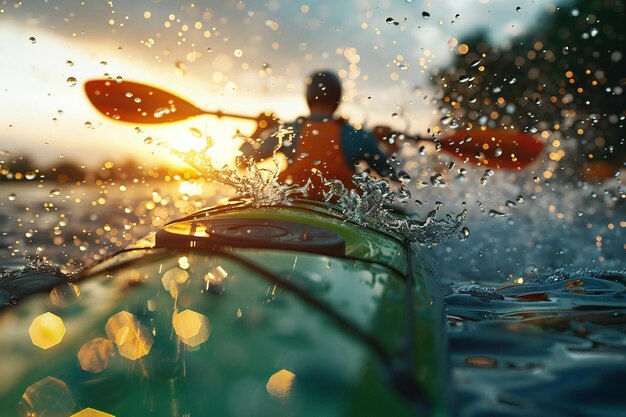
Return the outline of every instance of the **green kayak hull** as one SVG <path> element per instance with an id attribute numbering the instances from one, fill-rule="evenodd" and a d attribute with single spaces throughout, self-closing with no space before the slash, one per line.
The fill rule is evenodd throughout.
<path id="1" fill-rule="evenodd" d="M 447 416 L 448 374 L 444 312 L 434 272 L 423 252 L 395 234 L 366 228 L 348 220 L 330 205 L 300 200 L 289 206 L 253 208 L 237 203 L 211 208 L 171 223 L 123 251 L 87 269 L 72 280 L 27 297 L 0 311 L 0 369 L 0 416 L 181 416 Z"/>

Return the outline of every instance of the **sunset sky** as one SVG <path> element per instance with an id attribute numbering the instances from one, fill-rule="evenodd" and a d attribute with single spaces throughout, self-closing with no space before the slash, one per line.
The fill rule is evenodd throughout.
<path id="1" fill-rule="evenodd" d="M 250 132 L 252 125 L 236 120 L 218 120 L 208 115 L 169 125 L 151 126 L 119 123 L 102 116 L 90 105 L 81 87 L 86 80 L 108 76 L 147 83 L 169 90 L 208 110 L 223 110 L 254 115 L 270 109 L 286 120 L 307 112 L 302 93 L 303 78 L 314 69 L 338 70 L 347 89 L 342 111 L 353 120 L 371 126 L 380 123 L 409 125 L 412 132 L 424 131 L 432 119 L 434 107 L 423 97 L 432 95 L 428 80 L 432 72 L 449 61 L 463 35 L 483 29 L 500 45 L 530 27 L 542 13 L 553 9 L 556 0 L 538 1 L 479 0 L 469 1 L 445 0 L 429 3 L 415 0 L 297 1 L 205 1 L 196 3 L 176 1 L 50 1 L 42 2 L 0 2 L 0 151 L 10 151 L 12 156 L 28 155 L 45 164 L 67 157 L 89 164 L 132 155 L 140 160 L 160 151 L 143 143 L 146 137 L 168 142 L 193 141 L 192 127 L 215 138 L 217 152 L 225 158 L 233 153 L 239 143 L 230 139 L 237 128 Z M 391 117 L 396 112 L 406 115 L 398 120 Z"/>

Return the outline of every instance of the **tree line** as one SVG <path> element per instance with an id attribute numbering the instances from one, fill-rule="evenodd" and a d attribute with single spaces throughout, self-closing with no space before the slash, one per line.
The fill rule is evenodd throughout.
<path id="1" fill-rule="evenodd" d="M 42 181 L 67 184 L 86 182 L 95 183 L 99 181 L 130 182 L 147 179 L 164 180 L 195 177 L 197 175 L 192 170 L 176 169 L 169 167 L 142 164 L 132 159 L 128 159 L 121 163 L 106 161 L 94 168 L 85 166 L 70 160 L 43 167 L 35 163 L 30 157 L 21 156 L 13 159 L 0 162 L 0 182 L 13 181 Z"/>

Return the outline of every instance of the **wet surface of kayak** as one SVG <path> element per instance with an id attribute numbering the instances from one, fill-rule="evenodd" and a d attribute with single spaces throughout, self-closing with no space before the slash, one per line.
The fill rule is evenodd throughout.
<path id="1" fill-rule="evenodd" d="M 0 384 L 0 409 L 3 415 L 68 415 L 89 408 L 119 416 L 248 415 L 351 416 L 374 415 L 446 415 L 448 375 L 443 309 L 432 270 L 423 254 L 396 235 L 371 230 L 346 221 L 339 213 L 321 204 L 299 203 L 293 206 L 252 209 L 235 204 L 195 214 L 169 225 L 117 255 L 84 271 L 79 277 L 48 292 L 31 296 L 0 312 L 0 331 L 8 336 L 0 349 L 5 377 Z"/>

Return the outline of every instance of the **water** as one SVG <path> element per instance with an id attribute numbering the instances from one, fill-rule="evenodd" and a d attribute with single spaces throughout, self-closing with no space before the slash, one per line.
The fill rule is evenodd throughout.
<path id="1" fill-rule="evenodd" d="M 601 181 L 585 180 L 583 170 L 590 162 L 607 161 L 624 170 L 623 43 L 623 4 L 618 1 L 509 4 L 485 0 L 455 4 L 454 9 L 434 3 L 421 8 L 412 0 L 401 2 L 316 2 L 291 7 L 288 2 L 213 2 L 211 10 L 191 4 L 178 11 L 156 1 L 137 10 L 121 2 L 101 2 L 82 7 L 57 5 L 54 13 L 35 2 L 20 2 L 0 9 L 7 22 L 6 45 L 16 51 L 4 92 L 7 104 L 0 158 L 9 157 L 15 143 L 24 141 L 33 153 L 54 154 L 49 144 L 81 144 L 95 138 L 109 144 L 113 137 L 130 138 L 127 133 L 108 133 L 105 123 L 83 101 L 81 84 L 89 78 L 156 80 L 181 93 L 207 89 L 195 97 L 210 108 L 226 106 L 246 112 L 270 106 L 280 109 L 280 95 L 292 95 L 312 62 L 343 70 L 347 104 L 363 108 L 365 124 L 375 124 L 379 113 L 391 114 L 391 122 L 407 118 L 406 132 L 427 127 L 432 138 L 474 127 L 515 128 L 533 134 L 547 145 L 541 160 L 520 171 L 493 170 L 474 165 L 489 154 L 501 161 L 512 153 L 505 146 L 467 154 L 454 164 L 425 143 L 404 147 L 398 156 L 401 182 L 397 187 L 362 174 L 355 179 L 366 192 L 363 197 L 328 179 L 325 197 L 338 203 L 347 217 L 369 227 L 396 230 L 426 249 L 435 259 L 448 310 L 455 416 L 626 416 L 626 400 L 620 390 L 626 370 L 625 285 L 626 197 L 620 173 Z M 63 185 L 39 181 L 34 171 L 25 172 L 22 182 L 0 182 L 0 282 L 15 270 L 61 278 L 100 260 L 168 222 L 235 194 L 248 204 L 260 206 L 284 203 L 307 194 L 309 184 L 279 185 L 273 169 L 215 169 L 200 151 L 180 155 L 203 174 L 231 187 L 200 180 L 103 182 L 99 185 Z M 165 141 L 160 132 L 134 127 L 146 146 Z M 169 104 L 152 113 L 163 120 L 178 110 Z M 200 128 L 184 127 L 194 140 L 203 138 Z M 392 205 L 409 214 L 407 219 L 392 215 Z M 95 24 L 85 37 L 85 21 Z M 32 105 L 55 100 L 49 108 Z M 70 126 L 81 126 L 82 133 L 71 132 Z M 341 33 L 342 45 L 336 45 L 337 31 Z M 79 102 L 85 113 L 71 107 Z M 140 97 L 126 97 L 138 104 Z M 472 141 L 469 135 L 459 145 Z"/>
<path id="2" fill-rule="evenodd" d="M 378 179 L 370 175 L 369 169 L 353 175 L 352 182 L 357 187 L 347 187 L 339 180 L 325 178 L 319 171 L 315 174 L 321 178 L 322 193 L 325 201 L 336 203 L 346 218 L 368 227 L 381 230 L 394 230 L 411 242 L 422 244 L 435 244 L 456 237 L 462 240 L 469 236 L 469 230 L 464 225 L 467 210 L 464 206 L 461 212 L 455 215 L 447 214 L 442 218 L 437 218 L 442 204 L 436 201 L 434 209 L 419 219 L 411 218 L 410 214 L 411 206 L 404 204 L 411 195 L 406 186 L 412 178 L 405 172 L 401 170 L 398 177 L 403 184 L 399 187 L 392 187 L 387 179 Z M 204 149 L 197 151 L 180 152 L 172 149 L 172 152 L 198 171 L 203 178 L 208 178 L 233 188 L 237 197 L 247 204 L 256 207 L 280 204 L 290 204 L 294 198 L 305 198 L 309 196 L 309 190 L 312 184 L 310 177 L 305 184 L 284 184 L 279 179 L 280 165 L 277 154 L 285 140 L 292 140 L 293 130 L 282 127 L 268 140 L 277 139 L 272 158 L 273 166 L 269 168 L 258 168 L 253 158 L 244 159 L 245 173 L 226 167 L 218 169 L 205 154 L 214 144 L 209 141 Z M 401 217 L 393 215 L 395 209 L 410 215 Z"/>
<path id="3" fill-rule="evenodd" d="M 223 198 L 230 198 L 233 191 L 202 180 L 167 182 L 162 181 L 129 183 L 125 184 L 107 183 L 99 186 L 82 184 L 78 185 L 49 186 L 35 182 L 5 183 L 0 184 L 0 258 L 23 258 L 30 255 L 37 256 L 53 264 L 61 266 L 65 272 L 73 273 L 134 242 L 165 223 L 213 204 Z"/>
<path id="4" fill-rule="evenodd" d="M 484 169 L 468 167 L 460 177 L 453 164 L 445 164 L 435 183 L 423 180 L 432 175 L 432 170 L 408 164 L 402 178 L 412 178 L 420 204 L 399 200 L 386 181 L 376 180 L 363 172 L 354 179 L 367 192 L 363 197 L 330 180 L 327 197 L 336 199 L 348 216 L 372 227 L 397 229 L 432 252 L 446 293 L 455 416 L 626 416 L 626 400 L 619 394 L 620 380 L 626 372 L 626 274 L 623 263 L 623 247 L 626 225 L 622 202 L 612 197 L 619 195 L 619 176 L 601 183 L 551 189 L 549 182 L 537 182 L 532 171 L 520 173 L 496 172 L 486 188 L 480 180 L 485 177 Z M 38 187 L 30 184 L 4 186 L 0 189 L 2 257 L 7 260 L 33 255 L 63 267 L 44 266 L 49 271 L 71 273 L 126 245 L 167 222 L 233 194 L 212 182 L 186 182 L 185 188 L 179 183 L 92 186 Z M 198 154 L 187 154 L 188 161 L 237 189 L 250 204 L 270 205 L 303 195 L 308 187 L 279 185 L 272 170 L 258 170 L 250 166 L 245 173 L 227 169 L 217 170 Z M 388 203 L 399 204 L 415 218 L 399 220 L 390 215 Z M 441 210 L 458 208 L 463 202 L 466 206 L 463 212 L 438 219 Z M 194 185 L 202 191 L 192 197 L 182 191 Z"/>

